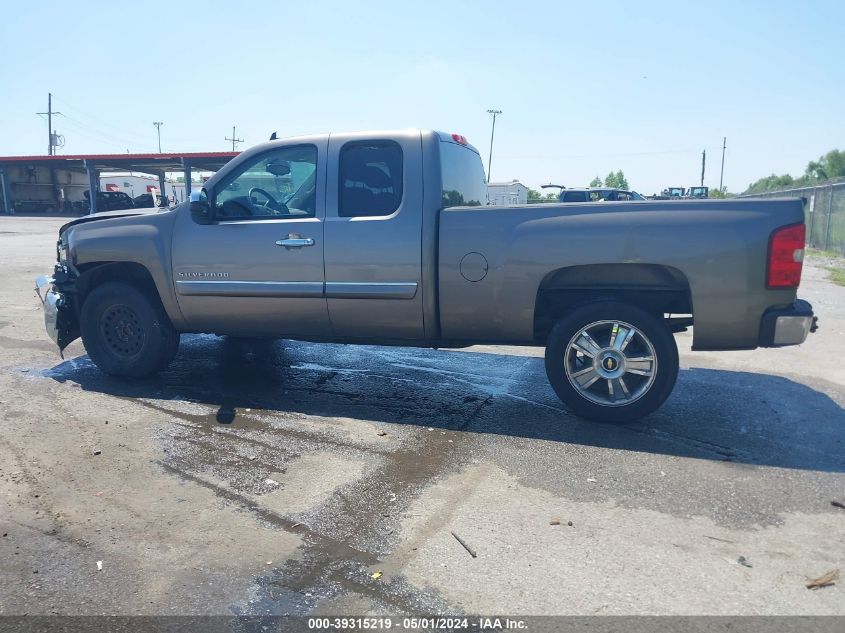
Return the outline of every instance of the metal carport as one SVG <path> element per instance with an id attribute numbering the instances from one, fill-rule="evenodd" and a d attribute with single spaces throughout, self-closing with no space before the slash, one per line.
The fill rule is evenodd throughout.
<path id="1" fill-rule="evenodd" d="M 99 191 L 99 176 L 102 171 L 125 171 L 145 173 L 158 176 L 160 188 L 164 192 L 166 172 L 184 172 L 186 197 L 191 193 L 191 170 L 215 172 L 237 155 L 237 152 L 195 152 L 186 153 L 61 155 L 45 156 L 16 156 L 0 157 L 0 186 L 5 214 L 15 214 L 15 186 L 25 187 L 44 186 L 52 187 L 52 194 L 45 200 L 54 202 L 57 208 L 61 206 L 59 188 L 70 185 L 74 174 L 86 174 L 88 191 Z M 96 195 L 90 195 L 90 214 L 97 211 Z M 59 183 L 56 174 L 60 171 L 68 174 L 68 183 Z M 10 178 L 10 174 L 16 167 L 19 175 L 18 182 Z M 37 182 L 40 173 L 46 172 L 46 182 Z M 23 173 L 27 174 L 28 181 L 20 178 Z M 71 185 L 78 187 L 79 183 Z"/>

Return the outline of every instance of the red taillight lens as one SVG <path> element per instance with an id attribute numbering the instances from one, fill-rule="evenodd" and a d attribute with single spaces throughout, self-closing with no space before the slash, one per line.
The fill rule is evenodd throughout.
<path id="1" fill-rule="evenodd" d="M 769 247 L 767 273 L 767 288 L 793 288 L 798 287 L 801 277 L 803 261 L 805 240 L 805 226 L 803 223 L 779 228 L 772 234 Z"/>
<path id="2" fill-rule="evenodd" d="M 458 134 L 452 134 L 452 139 L 459 144 L 464 145 L 468 144 L 467 143 L 467 139 L 463 136 Z"/>

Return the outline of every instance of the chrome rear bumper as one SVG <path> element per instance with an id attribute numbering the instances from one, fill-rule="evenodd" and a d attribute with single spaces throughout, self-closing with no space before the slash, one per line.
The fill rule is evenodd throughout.
<path id="1" fill-rule="evenodd" d="M 761 319 L 760 340 L 760 347 L 776 347 L 798 345 L 805 341 L 809 333 L 815 332 L 818 327 L 817 323 L 818 317 L 814 315 L 811 304 L 806 301 L 798 299 L 788 308 L 771 309 L 766 312 Z"/>

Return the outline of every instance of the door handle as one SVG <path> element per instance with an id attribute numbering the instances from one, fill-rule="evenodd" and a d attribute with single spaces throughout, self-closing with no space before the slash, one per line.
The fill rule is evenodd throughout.
<path id="1" fill-rule="evenodd" d="M 299 248 L 307 246 L 312 246 L 316 243 L 313 238 L 305 238 L 291 235 L 286 238 L 275 241 L 275 245 L 282 246 L 289 248 Z"/>

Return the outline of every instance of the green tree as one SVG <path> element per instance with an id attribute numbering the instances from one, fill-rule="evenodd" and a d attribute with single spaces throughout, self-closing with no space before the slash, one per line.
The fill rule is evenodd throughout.
<path id="1" fill-rule="evenodd" d="M 630 189 L 629 184 L 622 170 L 621 169 L 617 171 L 617 186 L 619 189 L 628 190 Z"/>
<path id="2" fill-rule="evenodd" d="M 551 192 L 547 194 L 546 194 L 543 199 L 546 200 L 551 201 L 555 201 L 559 199 L 559 194 L 557 193 Z"/>
<path id="3" fill-rule="evenodd" d="M 602 179 L 598 176 L 596 176 L 589 184 L 590 187 L 602 187 L 603 183 Z"/>
<path id="4" fill-rule="evenodd" d="M 808 162 L 804 175 L 795 178 L 788 174 L 779 175 L 773 174 L 759 179 L 749 185 L 745 193 L 756 193 L 792 187 L 803 187 L 827 180 L 845 177 L 845 151 L 837 150 L 831 150 L 817 160 Z"/>
<path id="5" fill-rule="evenodd" d="M 710 188 L 708 196 L 709 198 L 718 199 L 734 198 L 737 195 L 733 193 L 727 192 L 726 187 L 721 190 L 717 188 Z"/>
<path id="6" fill-rule="evenodd" d="M 780 175 L 770 174 L 772 175 L 759 179 L 750 185 L 745 193 L 759 193 L 776 189 L 794 186 L 799 186 L 806 183 L 806 178 L 795 179 L 789 174 Z"/>
<path id="7" fill-rule="evenodd" d="M 605 179 L 604 182 L 604 186 L 626 190 L 629 190 L 629 184 L 622 170 L 621 169 L 616 172 L 611 171 Z"/>
<path id="8" fill-rule="evenodd" d="M 542 195 L 539 191 L 529 188 L 528 191 L 527 196 L 528 200 L 540 200 L 542 199 Z"/>
<path id="9" fill-rule="evenodd" d="M 814 180 L 824 180 L 845 177 L 845 152 L 838 150 L 831 150 L 817 161 L 810 161 L 806 169 L 806 176 Z"/>

